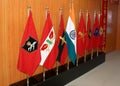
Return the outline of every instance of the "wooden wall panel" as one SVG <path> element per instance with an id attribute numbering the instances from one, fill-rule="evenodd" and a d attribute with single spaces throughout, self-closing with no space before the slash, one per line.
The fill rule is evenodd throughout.
<path id="1" fill-rule="evenodd" d="M 118 50 L 120 50 L 120 1 L 118 7 L 118 12 L 117 25 L 117 40 L 116 43 L 117 41 L 116 48 Z"/>
<path id="2" fill-rule="evenodd" d="M 0 2 L 1 9 L 0 7 L 0 41 L 1 39 L 0 46 L 0 86 L 8 86 L 9 83 L 8 80 L 9 75 L 7 74 L 9 74 L 8 69 L 8 65 L 7 50 L 7 30 L 5 26 L 6 26 L 5 21 L 6 23 L 5 12 L 5 2 L 7 1 L 3 0 L 5 1 L 0 0 L 1 4 Z"/>
<path id="3" fill-rule="evenodd" d="M 108 26 L 110 26 L 112 28 L 110 32 L 111 33 L 107 33 L 106 42 L 106 51 L 109 52 L 110 52 L 116 49 L 116 40 L 117 34 L 116 36 L 117 32 L 117 26 L 118 12 L 118 5 L 114 4 L 113 5 L 110 1 L 109 3 L 109 9 L 108 7 L 109 11 L 113 12 L 112 13 L 112 22 L 110 25 L 108 22 Z"/>
<path id="4" fill-rule="evenodd" d="M 35 24 L 39 40 L 40 40 L 46 17 L 46 12 L 45 8 L 48 7 L 49 7 L 50 12 L 52 21 L 55 29 L 56 35 L 58 30 L 59 24 L 59 8 L 61 7 L 63 8 L 63 12 L 65 25 L 66 28 L 66 25 L 69 13 L 70 1 L 71 0 L 1 0 L 5 3 L 0 3 L 1 6 L 0 11 L 2 11 L 2 16 L 0 16 L 0 28 L 2 28 L 2 30 L 0 32 L 0 40 L 2 40 L 2 43 L 0 43 L 4 46 L 5 44 L 5 48 L 0 46 L 0 48 L 3 50 L 0 50 L 1 57 L 0 64 L 1 62 L 0 69 L 1 67 L 3 71 L 0 71 L 0 75 L 2 78 L 0 77 L 0 85 L 3 86 L 8 86 L 8 84 L 14 83 L 23 79 L 26 78 L 26 75 L 17 70 L 17 66 L 19 50 L 20 45 L 22 37 L 26 23 L 28 14 L 27 13 L 27 7 L 30 6 L 31 6 L 33 15 L 33 19 Z M 98 11 L 100 10 L 101 0 L 90 0 L 92 1 L 86 0 L 73 0 L 75 10 L 76 22 L 76 28 L 78 28 L 79 12 L 81 8 L 85 16 L 86 10 L 89 10 L 91 13 L 91 18 L 93 22 L 93 12 L 94 10 Z M 41 73 L 42 71 L 42 67 L 39 66 L 36 71 L 35 74 Z M 4 83 L 1 83 L 1 79 L 2 81 Z"/>

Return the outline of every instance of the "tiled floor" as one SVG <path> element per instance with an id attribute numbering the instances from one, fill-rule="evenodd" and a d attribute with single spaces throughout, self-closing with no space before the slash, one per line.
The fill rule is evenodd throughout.
<path id="1" fill-rule="evenodd" d="M 108 53 L 106 56 L 106 62 L 97 67 L 89 72 L 74 80 L 66 85 L 67 86 L 120 86 L 120 51 L 113 51 L 115 52 Z"/>

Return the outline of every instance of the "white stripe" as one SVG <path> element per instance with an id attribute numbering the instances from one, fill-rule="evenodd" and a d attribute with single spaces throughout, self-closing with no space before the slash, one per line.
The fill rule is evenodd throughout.
<path id="1" fill-rule="evenodd" d="M 68 35 L 75 47 L 75 53 L 76 51 L 76 38 L 75 36 L 75 40 L 71 39 L 71 37 L 69 35 L 72 30 L 75 30 L 75 35 L 76 33 L 75 26 L 73 22 L 72 21 L 71 17 L 69 16 L 67 24 L 66 31 Z"/>
<path id="2" fill-rule="evenodd" d="M 48 56 L 55 44 L 55 33 L 53 27 L 52 28 L 48 35 L 46 39 L 42 45 L 40 49 L 41 55 L 41 60 L 40 65 L 43 65 Z M 53 37 L 52 42 L 54 42 L 50 45 L 49 45 L 47 49 L 43 51 L 42 49 L 41 51 L 41 49 L 44 44 L 49 44 L 45 41 L 50 38 L 49 37 L 49 36 L 52 31 L 53 31 Z"/>

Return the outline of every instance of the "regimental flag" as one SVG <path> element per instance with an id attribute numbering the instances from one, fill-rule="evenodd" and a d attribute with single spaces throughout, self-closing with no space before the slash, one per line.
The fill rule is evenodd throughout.
<path id="1" fill-rule="evenodd" d="M 80 17 L 79 24 L 77 32 L 77 54 L 81 56 L 83 56 L 85 52 L 85 48 L 86 38 L 87 34 L 86 33 L 86 29 L 84 20 L 83 15 L 84 14 L 80 13 L 81 16 Z"/>
<path id="2" fill-rule="evenodd" d="M 74 10 L 73 5 L 72 3 L 72 8 L 70 9 L 70 13 L 68 19 L 66 30 L 65 36 L 68 50 L 68 55 L 71 60 L 73 64 L 75 64 L 76 56 L 76 34 L 75 25 L 75 21 Z"/>
<path id="3" fill-rule="evenodd" d="M 99 36 L 99 47 L 101 51 L 102 49 L 104 44 L 102 43 L 104 43 L 103 40 L 103 35 L 104 31 L 103 26 L 103 17 L 101 13 L 100 16 L 100 23 Z"/>
<path id="4" fill-rule="evenodd" d="M 93 49 L 96 50 L 98 48 L 99 44 L 99 25 L 98 14 L 96 12 L 95 19 L 93 29 Z"/>
<path id="5" fill-rule="evenodd" d="M 86 26 L 87 30 L 87 35 L 86 48 L 88 52 L 91 52 L 92 48 L 92 42 L 93 36 L 91 26 L 91 20 L 90 15 L 91 14 L 87 13 L 87 28 Z"/>
<path id="6" fill-rule="evenodd" d="M 58 51 L 56 44 L 57 43 L 55 38 L 56 38 L 54 29 L 52 23 L 51 19 L 50 18 L 50 14 L 48 11 L 47 16 L 47 17 L 44 27 L 42 34 L 41 41 L 39 45 L 40 45 L 41 60 L 40 65 L 48 69 L 51 69 L 54 65 L 57 57 Z"/>
<path id="7" fill-rule="evenodd" d="M 58 61 L 62 64 L 64 64 L 66 60 L 67 56 L 68 55 L 66 42 L 65 37 L 64 24 L 63 15 L 61 13 L 60 24 L 58 34 L 58 48 L 59 52 L 58 50 L 57 62 Z"/>
<path id="8" fill-rule="evenodd" d="M 32 15 L 31 10 L 27 21 L 27 22 L 24 33 L 23 35 L 21 44 L 19 54 L 18 64 L 17 66 L 20 71 L 24 73 L 26 73 L 26 74 L 31 76 L 34 72 L 39 64 L 40 60 L 40 55 L 38 47 L 38 38 L 36 32 L 34 23 L 32 17 Z"/>

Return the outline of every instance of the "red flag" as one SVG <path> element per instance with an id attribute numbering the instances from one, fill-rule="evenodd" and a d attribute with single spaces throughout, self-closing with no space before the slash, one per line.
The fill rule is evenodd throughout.
<path id="1" fill-rule="evenodd" d="M 25 29 L 22 40 L 20 48 L 18 63 L 18 66 L 17 66 L 20 71 L 25 73 L 29 75 L 32 75 L 36 69 L 39 64 L 40 60 L 40 55 L 38 47 L 38 39 L 35 28 L 34 23 L 32 17 L 32 15 L 31 10 L 30 12 L 27 23 Z"/>
<path id="2" fill-rule="evenodd" d="M 86 29 L 84 21 L 83 14 L 81 12 L 80 22 L 79 20 L 79 25 L 77 33 L 77 54 L 81 56 L 83 56 L 85 51 L 85 41 L 86 37 L 85 39 L 86 35 Z"/>
<path id="3" fill-rule="evenodd" d="M 103 17 L 101 13 L 100 18 L 100 24 L 99 37 L 99 46 L 100 50 L 102 50 L 103 44 L 103 31 L 104 33 L 103 28 Z"/>
<path id="4" fill-rule="evenodd" d="M 57 43 L 55 38 L 56 36 L 55 37 L 55 32 L 53 27 L 52 22 L 50 18 L 50 14 L 48 11 L 47 17 L 43 31 L 40 44 L 41 59 L 40 65 L 44 66 L 45 68 L 50 69 L 54 66 L 57 56 L 58 52 Z"/>
<path id="5" fill-rule="evenodd" d="M 58 48 L 59 52 L 58 53 L 57 60 L 62 64 L 64 64 L 66 60 L 68 54 L 66 42 L 65 37 L 64 24 L 63 15 L 61 13 L 60 24 L 58 34 Z"/>
<path id="6" fill-rule="evenodd" d="M 98 48 L 99 44 L 99 27 L 98 14 L 96 14 L 95 19 L 93 30 L 93 49 L 96 50 Z"/>
<path id="7" fill-rule="evenodd" d="M 93 37 L 92 33 L 91 24 L 90 14 L 88 12 L 87 17 L 87 37 L 86 44 L 86 48 L 88 52 L 91 52 L 92 48 L 92 38 L 93 40 L 92 36 Z"/>

